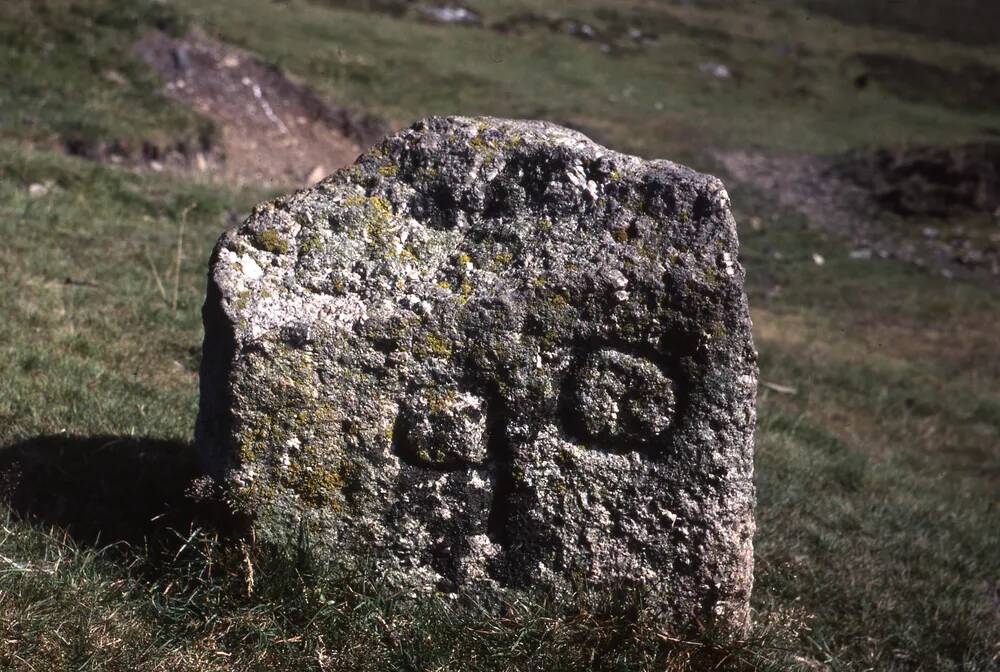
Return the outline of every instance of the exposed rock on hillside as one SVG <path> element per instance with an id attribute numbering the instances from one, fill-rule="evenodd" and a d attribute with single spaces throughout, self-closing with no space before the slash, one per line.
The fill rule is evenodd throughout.
<path id="1" fill-rule="evenodd" d="M 275 67 L 264 63 L 250 53 L 194 33 L 177 39 L 161 32 L 149 32 L 136 46 L 137 54 L 151 65 L 163 81 L 165 94 L 187 105 L 216 124 L 220 148 L 207 148 L 195 157 L 194 166 L 203 170 L 214 169 L 236 184 L 269 185 L 297 185 L 316 180 L 348 164 L 387 131 L 384 123 L 372 116 L 353 111 L 325 100 L 311 89 L 294 81 Z"/>
<path id="2" fill-rule="evenodd" d="M 980 143 L 946 147 L 883 148 L 872 152 L 856 151 L 832 157 L 785 157 L 743 153 L 722 154 L 718 157 L 732 178 L 764 190 L 784 206 L 805 214 L 810 225 L 852 241 L 855 258 L 899 258 L 933 270 L 944 276 L 972 280 L 996 287 L 1000 280 L 1000 143 Z"/>

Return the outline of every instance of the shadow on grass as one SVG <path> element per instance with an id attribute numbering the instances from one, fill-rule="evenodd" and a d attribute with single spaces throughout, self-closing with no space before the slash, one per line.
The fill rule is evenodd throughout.
<path id="1" fill-rule="evenodd" d="M 165 541 L 194 526 L 216 528 L 219 522 L 219 507 L 204 490 L 202 475 L 194 446 L 184 442 L 138 437 L 49 435 L 32 438 L 0 449 L 0 501 L 5 501 L 16 514 L 37 524 L 62 528 L 77 542 L 105 546 L 117 542 Z"/>

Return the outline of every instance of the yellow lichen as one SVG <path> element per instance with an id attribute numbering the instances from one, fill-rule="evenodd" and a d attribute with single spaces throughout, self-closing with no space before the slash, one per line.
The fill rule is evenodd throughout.
<path id="1" fill-rule="evenodd" d="M 241 311 L 245 309 L 249 302 L 250 294 L 249 290 L 242 290 L 237 296 L 235 303 L 236 308 Z"/>
<path id="2" fill-rule="evenodd" d="M 459 289 L 459 300 L 461 304 L 467 303 L 473 292 L 473 286 L 467 279 L 463 279 Z"/>
<path id="3" fill-rule="evenodd" d="M 492 261 L 492 268 L 495 270 L 500 270 L 509 266 L 513 259 L 513 255 L 509 252 L 502 252 L 495 255 Z"/>
<path id="4" fill-rule="evenodd" d="M 451 355 L 451 345 L 449 341 L 434 333 L 428 333 L 425 338 L 425 342 L 428 350 L 435 355 L 442 357 L 447 357 Z"/>

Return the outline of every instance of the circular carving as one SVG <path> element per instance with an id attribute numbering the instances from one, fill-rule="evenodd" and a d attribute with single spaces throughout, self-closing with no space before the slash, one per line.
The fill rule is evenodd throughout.
<path id="1" fill-rule="evenodd" d="M 650 360 L 610 349 L 601 349 L 589 355 L 573 381 L 572 402 L 569 409 L 572 426 L 582 437 L 624 448 L 621 443 L 645 443 L 659 437 L 671 424 L 676 408 L 675 384 Z"/>

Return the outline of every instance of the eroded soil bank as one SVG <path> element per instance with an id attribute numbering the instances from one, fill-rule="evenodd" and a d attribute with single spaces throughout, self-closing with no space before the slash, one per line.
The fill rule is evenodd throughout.
<path id="1" fill-rule="evenodd" d="M 736 180 L 763 190 L 782 206 L 803 214 L 811 226 L 852 242 L 855 258 L 898 258 L 934 270 L 946 277 L 960 277 L 1000 287 L 1000 143 L 980 143 L 946 147 L 883 148 L 873 151 L 858 151 L 831 157 L 807 156 L 774 156 L 741 152 L 718 155 L 726 172 Z"/>
<path id="2" fill-rule="evenodd" d="M 308 87 L 292 80 L 278 68 L 266 64 L 249 52 L 211 40 L 195 31 L 179 39 L 156 31 L 146 34 L 135 47 L 139 56 L 153 68 L 163 82 L 163 90 L 166 95 L 190 107 L 211 121 L 217 128 L 217 145 L 201 148 L 187 156 L 163 157 L 175 166 L 187 166 L 195 170 L 214 173 L 235 185 L 280 186 L 317 182 L 331 172 L 352 162 L 362 150 L 384 134 L 386 126 L 374 117 L 325 100 Z"/>

